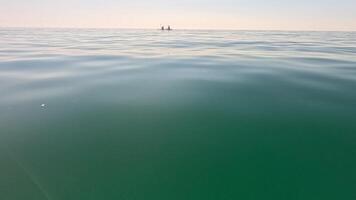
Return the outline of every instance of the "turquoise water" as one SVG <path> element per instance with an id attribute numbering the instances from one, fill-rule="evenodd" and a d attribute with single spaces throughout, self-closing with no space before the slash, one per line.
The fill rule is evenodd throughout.
<path id="1" fill-rule="evenodd" d="M 267 31 L 179 31 L 165 32 L 149 30 L 21 29 L 0 29 L 0 199 L 13 200 L 87 200 L 92 199 L 155 200 L 222 199 L 321 200 L 356 200 L 356 32 L 289 32 Z"/>

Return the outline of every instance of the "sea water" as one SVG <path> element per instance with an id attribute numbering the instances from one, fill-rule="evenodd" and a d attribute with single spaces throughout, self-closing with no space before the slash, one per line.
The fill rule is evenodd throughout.
<path id="1" fill-rule="evenodd" d="M 279 200 L 293 199 L 312 200 L 351 200 L 356 199 L 356 32 L 314 32 L 178 30 L 174 31 L 102 29 L 19 29 L 0 29 L 0 199 L 9 200 L 87 200 L 91 199 L 154 200 L 218 200 L 222 199 Z"/>

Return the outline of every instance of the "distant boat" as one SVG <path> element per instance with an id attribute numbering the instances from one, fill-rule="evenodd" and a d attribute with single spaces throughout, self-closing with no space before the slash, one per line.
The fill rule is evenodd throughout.
<path id="1" fill-rule="evenodd" d="M 164 26 L 161 26 L 160 30 L 164 31 L 163 30 L 171 31 L 172 29 L 170 26 L 169 24 L 166 30 Z"/>

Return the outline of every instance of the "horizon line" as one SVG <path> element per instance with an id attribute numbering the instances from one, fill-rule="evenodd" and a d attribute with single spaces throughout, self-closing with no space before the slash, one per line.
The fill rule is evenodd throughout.
<path id="1" fill-rule="evenodd" d="M 311 30 L 305 29 L 255 29 L 233 28 L 174 28 L 173 26 L 173 32 L 174 30 L 183 31 L 197 31 L 201 30 L 208 31 L 271 31 L 280 32 L 284 31 L 299 32 L 356 32 L 356 30 L 319 30 L 313 29 L 315 30 L 309 29 Z M 148 28 L 130 27 L 132 28 L 124 27 L 74 27 L 70 26 L 66 27 L 59 27 L 31 26 L 27 27 L 19 26 L 0 26 L 0 29 L 90 29 L 115 30 L 113 29 L 122 30 L 161 30 L 160 27 L 154 28 Z"/>

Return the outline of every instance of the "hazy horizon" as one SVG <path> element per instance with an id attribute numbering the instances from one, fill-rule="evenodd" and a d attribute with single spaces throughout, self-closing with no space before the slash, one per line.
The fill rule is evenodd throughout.
<path id="1" fill-rule="evenodd" d="M 230 28 L 232 29 L 224 28 L 186 28 L 172 27 L 172 30 L 179 31 L 253 31 L 257 32 L 261 31 L 262 32 L 266 31 L 277 32 L 356 32 L 356 30 L 318 30 L 298 29 L 300 30 L 294 29 L 246 29 Z M 30 26 L 26 27 L 20 26 L 0 26 L 0 29 L 76 29 L 80 30 L 81 29 L 85 30 L 85 29 L 89 30 L 93 29 L 94 31 L 95 29 L 102 30 L 160 30 L 160 26 L 150 28 L 130 27 L 132 28 L 124 27 L 48 27 L 44 26 L 42 27 Z"/>
<path id="2" fill-rule="evenodd" d="M 103 2 L 96 0 L 65 0 L 58 2 L 51 0 L 14 0 L 10 2 L 6 0 L 0 0 L 0 27 L 62 28 L 102 28 L 155 29 L 162 25 L 170 25 L 175 29 L 245 30 L 279 30 L 302 31 L 356 31 L 356 14 L 354 10 L 356 2 L 351 0 L 317 0 L 310 2 L 306 0 L 297 1 L 285 0 L 278 0 L 267 3 L 261 0 L 223 0 L 219 1 L 215 0 L 184 0 L 177 2 L 168 2 L 161 0 L 154 0 L 147 2 L 138 0 L 124 1 L 120 0 L 116 1 L 111 0 Z"/>

